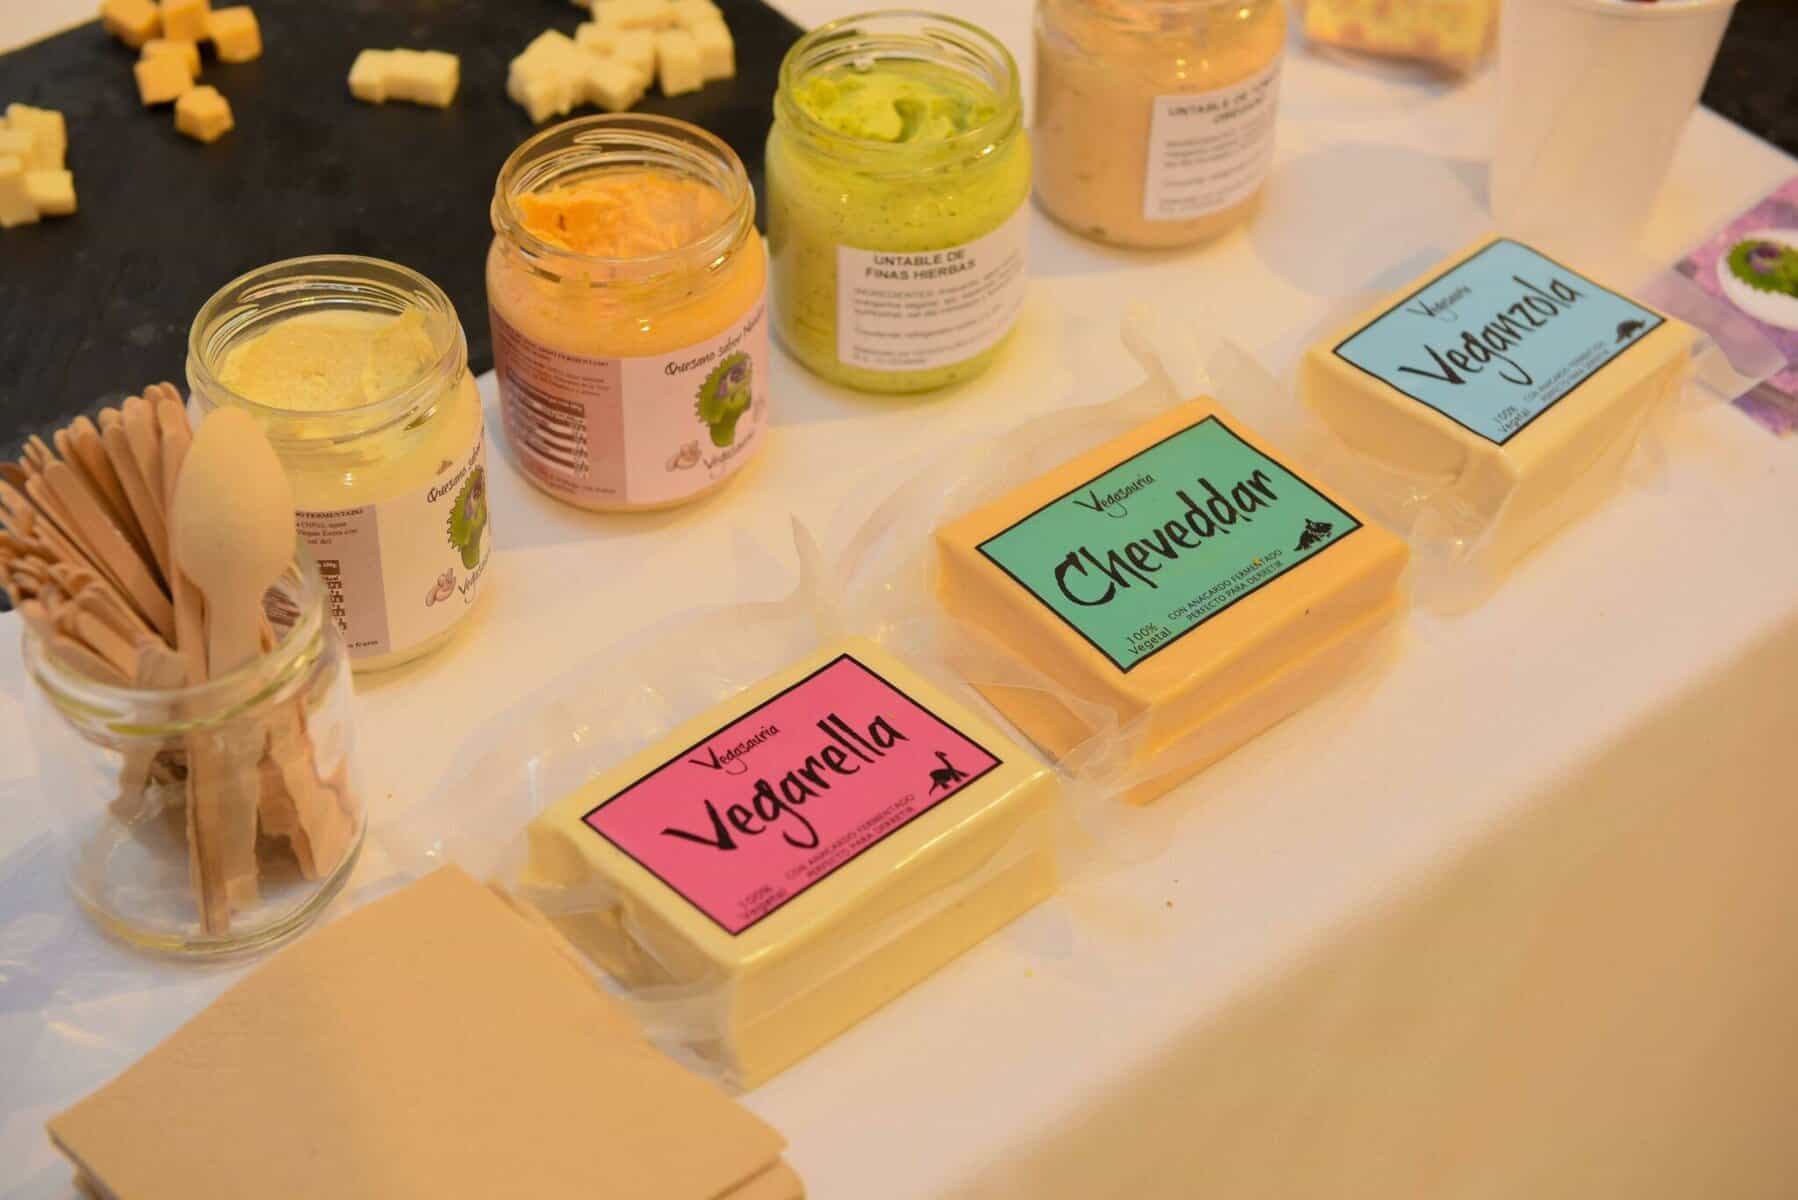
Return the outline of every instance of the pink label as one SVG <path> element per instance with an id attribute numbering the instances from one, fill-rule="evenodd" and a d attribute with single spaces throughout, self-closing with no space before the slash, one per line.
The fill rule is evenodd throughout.
<path id="1" fill-rule="evenodd" d="M 769 355 L 765 303 L 758 303 L 735 325 L 715 337 L 668 355 L 620 358 L 594 358 L 566 353 L 532 340 L 492 310 L 496 372 L 506 430 L 524 469 L 549 489 L 587 500 L 633 505 L 679 501 L 734 473 L 751 457 L 766 423 Z"/>
<path id="2" fill-rule="evenodd" d="M 741 933 L 915 819 L 999 767 L 1001 761 L 846 653 L 670 760 L 586 814 L 586 823 L 733 936 Z"/>

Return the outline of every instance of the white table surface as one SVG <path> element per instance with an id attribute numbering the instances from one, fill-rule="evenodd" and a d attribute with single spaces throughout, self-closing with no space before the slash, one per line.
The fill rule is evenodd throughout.
<path id="1" fill-rule="evenodd" d="M 1790 740 L 1798 724 L 1798 480 L 1793 449 L 1722 407 L 1685 427 L 1662 485 L 1629 493 L 1534 557 L 1480 610 L 1452 621 L 1418 614 L 1396 659 L 1352 690 L 1326 699 L 1164 800 L 1166 848 L 1131 867 L 1095 871 L 745 1101 L 783 1130 L 813 1196 L 862 1200 L 967 1197 L 1777 1197 L 1798 1192 L 1792 1114 L 1798 1111 L 1798 893 L 1788 862 L 1798 834 Z M 1281 371 L 1329 307 L 1482 203 L 1491 76 L 1455 88 L 1397 71 L 1370 74 L 1295 46 L 1284 78 L 1277 169 L 1254 226 L 1195 252 L 1149 258 L 1090 246 L 1034 218 L 1032 290 L 1020 334 L 986 378 L 923 402 L 896 404 L 846 393 L 776 361 L 777 436 L 743 480 L 706 505 L 648 519 L 583 515 L 539 496 L 497 455 L 490 490 L 497 549 L 484 610 L 455 644 L 422 664 L 359 684 L 359 727 L 375 820 L 438 791 L 453 747 L 595 650 L 677 608 L 778 595 L 792 585 L 789 511 L 840 541 L 876 496 L 940 447 L 1043 410 L 1107 398 L 1136 379 L 1115 334 L 1122 306 L 1137 298 L 1204 315 Z M 236 976 L 146 962 L 104 943 L 74 912 L 54 873 L 23 715 L 15 619 L 0 617 L 0 1192 L 7 1200 L 74 1195 L 42 1121 L 134 1059 Z M 1692 121 L 1641 247 L 1667 260 L 1796 169 L 1792 160 L 1706 111 Z M 9 0 L 0 6 L 0 47 L 86 17 L 78 0 Z M 1022 52 L 1029 45 L 1026 3 L 958 5 Z M 786 0 L 802 24 L 860 7 L 835 0 Z M 365 885 L 385 870 L 378 846 L 359 868 Z"/>

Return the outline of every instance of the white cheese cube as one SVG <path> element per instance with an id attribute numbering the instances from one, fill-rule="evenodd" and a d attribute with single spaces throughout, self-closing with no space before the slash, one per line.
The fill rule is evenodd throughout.
<path id="1" fill-rule="evenodd" d="M 197 43 L 191 40 L 176 39 L 161 37 L 146 42 L 141 51 L 140 57 L 146 59 L 168 56 L 178 58 L 186 65 L 190 74 L 197 78 L 201 72 L 201 59 Z"/>
<path id="2" fill-rule="evenodd" d="M 196 42 L 208 37 L 207 21 L 210 10 L 209 0 L 162 0 L 160 7 L 162 38 Z"/>
<path id="3" fill-rule="evenodd" d="M 699 48 L 693 36 L 684 30 L 672 30 L 659 33 L 656 38 L 656 47 L 661 90 L 666 97 L 697 91 L 702 87 L 705 79 L 702 69 Z"/>
<path id="4" fill-rule="evenodd" d="M 54 110 L 35 108 L 14 102 L 7 106 L 5 114 L 6 126 L 11 130 L 30 134 L 34 141 L 34 150 L 28 165 L 39 169 L 61 169 L 65 164 L 67 141 L 66 124 L 63 114 Z"/>
<path id="5" fill-rule="evenodd" d="M 387 58 L 387 91 L 395 98 L 423 105 L 447 107 L 455 96 L 459 83 L 459 59 L 456 55 L 439 51 L 419 51 L 396 48 Z"/>
<path id="6" fill-rule="evenodd" d="M 667 0 L 667 4 L 672 13 L 671 20 L 674 27 L 693 30 L 700 24 L 723 20 L 723 14 L 720 8 L 710 0 Z"/>
<path id="7" fill-rule="evenodd" d="M 187 136 L 206 143 L 214 142 L 235 125 L 227 100 L 213 87 L 205 84 L 193 88 L 178 99 L 175 108 L 176 126 L 178 131 Z"/>
<path id="8" fill-rule="evenodd" d="M 106 31 L 133 48 L 140 47 L 158 34 L 161 26 L 160 10 L 149 0 L 104 0 L 101 9 L 101 20 Z"/>
<path id="9" fill-rule="evenodd" d="M 511 99 L 525 109 L 533 122 L 540 124 L 551 117 L 568 113 L 584 90 L 584 81 L 555 61 L 522 55 L 513 60 L 508 71 L 507 94 Z"/>
<path id="10" fill-rule="evenodd" d="M 620 29 L 667 30 L 675 26 L 676 13 L 667 0 L 594 0 L 592 8 L 595 21 L 600 25 Z"/>
<path id="11" fill-rule="evenodd" d="M 226 63 L 248 62 L 260 57 L 263 48 L 259 25 L 252 9 L 245 5 L 211 11 L 206 20 L 206 36 L 212 40 L 219 60 Z"/>
<path id="12" fill-rule="evenodd" d="M 614 27 L 603 25 L 596 21 L 588 21 L 577 26 L 574 37 L 576 44 L 580 47 L 591 52 L 608 56 L 614 53 L 617 41 L 626 31 Z"/>
<path id="13" fill-rule="evenodd" d="M 25 174 L 25 185 L 27 192 L 40 215 L 49 216 L 61 216 L 73 214 L 77 207 L 72 175 L 68 170 L 28 170 Z"/>
<path id="14" fill-rule="evenodd" d="M 194 79 L 185 62 L 177 56 L 164 56 L 138 60 L 133 69 L 141 101 L 146 107 L 175 101 L 193 87 Z"/>
<path id="15" fill-rule="evenodd" d="M 553 29 L 544 32 L 527 45 L 520 58 L 556 63 L 573 68 L 581 62 L 579 56 L 582 52 L 576 42 L 561 32 Z"/>
<path id="16" fill-rule="evenodd" d="M 698 47 L 703 77 L 707 82 L 730 78 L 735 75 L 734 42 L 723 19 L 700 21 L 686 27 Z"/>
<path id="17" fill-rule="evenodd" d="M 368 103 L 384 103 L 388 96 L 389 52 L 375 49 L 365 49 L 360 52 L 353 63 L 348 76 L 348 86 L 353 97 Z"/>
<path id="18" fill-rule="evenodd" d="M 648 81 L 631 66 L 619 59 L 589 56 L 584 99 L 608 112 L 621 112 L 635 104 L 647 89 Z"/>
<path id="19" fill-rule="evenodd" d="M 0 229 L 38 222 L 39 214 L 27 188 L 24 160 L 16 156 L 0 154 Z"/>
<path id="20" fill-rule="evenodd" d="M 647 30 L 629 30 L 619 32 L 612 56 L 628 65 L 640 75 L 646 88 L 655 77 L 657 60 L 655 34 Z"/>

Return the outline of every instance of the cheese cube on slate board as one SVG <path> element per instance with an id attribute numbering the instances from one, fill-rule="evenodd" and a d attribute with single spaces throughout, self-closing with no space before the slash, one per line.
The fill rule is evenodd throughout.
<path id="1" fill-rule="evenodd" d="M 176 102 L 176 126 L 179 132 L 205 143 L 212 143 L 234 127 L 234 118 L 228 103 L 217 89 L 204 84 L 187 92 Z"/>
<path id="2" fill-rule="evenodd" d="M 0 287 L 0 447 L 103 403 L 117 403 L 131 380 L 184 377 L 186 335 L 195 313 L 216 289 L 249 267 L 282 258 L 328 252 L 364 253 L 405 263 L 441 285 L 457 307 L 477 374 L 493 366 L 483 278 L 495 178 L 506 156 L 538 128 L 503 90 L 509 61 L 549 26 L 569 36 L 590 14 L 572 5 L 385 0 L 250 0 L 267 53 L 247 64 L 204 58 L 204 80 L 228 101 L 237 129 L 204 150 L 139 105 L 128 53 L 94 23 L 75 28 L 0 56 L 6 101 L 67 112 L 82 214 L 5 239 L 6 287 Z M 801 30 L 760 0 L 725 0 L 723 6 L 737 45 L 737 77 L 670 100 L 652 89 L 633 109 L 688 119 L 718 134 L 741 156 L 758 190 L 779 64 Z M 360 48 L 427 47 L 460 56 L 463 85 L 445 110 L 359 102 L 343 83 Z M 136 11 L 149 14 L 137 45 L 155 36 L 161 18 L 146 0 Z M 128 13 L 131 0 L 114 0 L 113 10 Z"/>
<path id="3" fill-rule="evenodd" d="M 259 24 L 252 9 L 245 5 L 215 10 L 206 18 L 205 35 L 212 40 L 220 61 L 226 63 L 248 62 L 260 57 L 263 48 Z"/>
<path id="4" fill-rule="evenodd" d="M 163 38 L 197 42 L 208 37 L 207 25 L 210 6 L 208 0 L 162 0 L 160 11 Z"/>

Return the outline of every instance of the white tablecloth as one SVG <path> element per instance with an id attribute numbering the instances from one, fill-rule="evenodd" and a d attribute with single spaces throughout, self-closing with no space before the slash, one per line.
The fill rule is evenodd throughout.
<path id="1" fill-rule="evenodd" d="M 1355 688 L 1307 710 L 1166 800 L 1168 844 L 1143 863 L 1096 871 L 746 1100 L 785 1132 L 813 1194 L 823 1198 L 1100 1197 L 1755 1198 L 1798 1194 L 1798 888 L 1788 864 L 1798 836 L 1791 740 L 1798 727 L 1798 480 L 1793 449 L 1720 407 L 1685 429 L 1661 486 L 1631 492 L 1534 557 L 1486 607 L 1454 621 L 1418 615 L 1398 656 Z M 413 668 L 359 682 L 359 727 L 376 818 L 440 788 L 454 746 L 498 713 L 515 710 L 582 655 L 678 607 L 778 595 L 792 584 L 789 511 L 841 540 L 879 492 L 940 447 L 1042 410 L 1107 398 L 1136 378 L 1115 336 L 1122 305 L 1140 298 L 1206 316 L 1282 370 L 1331 305 L 1481 203 L 1491 77 L 1457 88 L 1400 72 L 1368 73 L 1295 47 L 1284 81 L 1277 172 L 1254 226 L 1194 253 L 1149 257 L 1088 246 L 1034 217 L 1033 282 L 1021 334 L 985 379 L 913 404 L 852 395 L 777 362 L 778 434 L 744 480 L 701 507 L 656 517 L 588 517 L 543 498 L 497 458 L 490 492 L 498 548 L 484 612 L 453 646 Z M 0 617 L 0 1194 L 9 1200 L 73 1194 L 41 1122 L 140 1054 L 235 977 L 236 971 L 152 964 L 107 945 L 76 916 L 53 870 L 23 717 L 15 622 Z M 1709 113 L 1694 118 L 1642 246 L 1667 260 L 1795 169 L 1791 160 Z M 0 8 L 0 47 L 87 15 L 77 0 L 12 0 Z M 1028 57 L 1026 4 L 961 5 Z M 802 23 L 852 8 L 835 0 L 788 0 Z M 365 885 L 385 871 L 378 845 L 358 872 Z"/>

